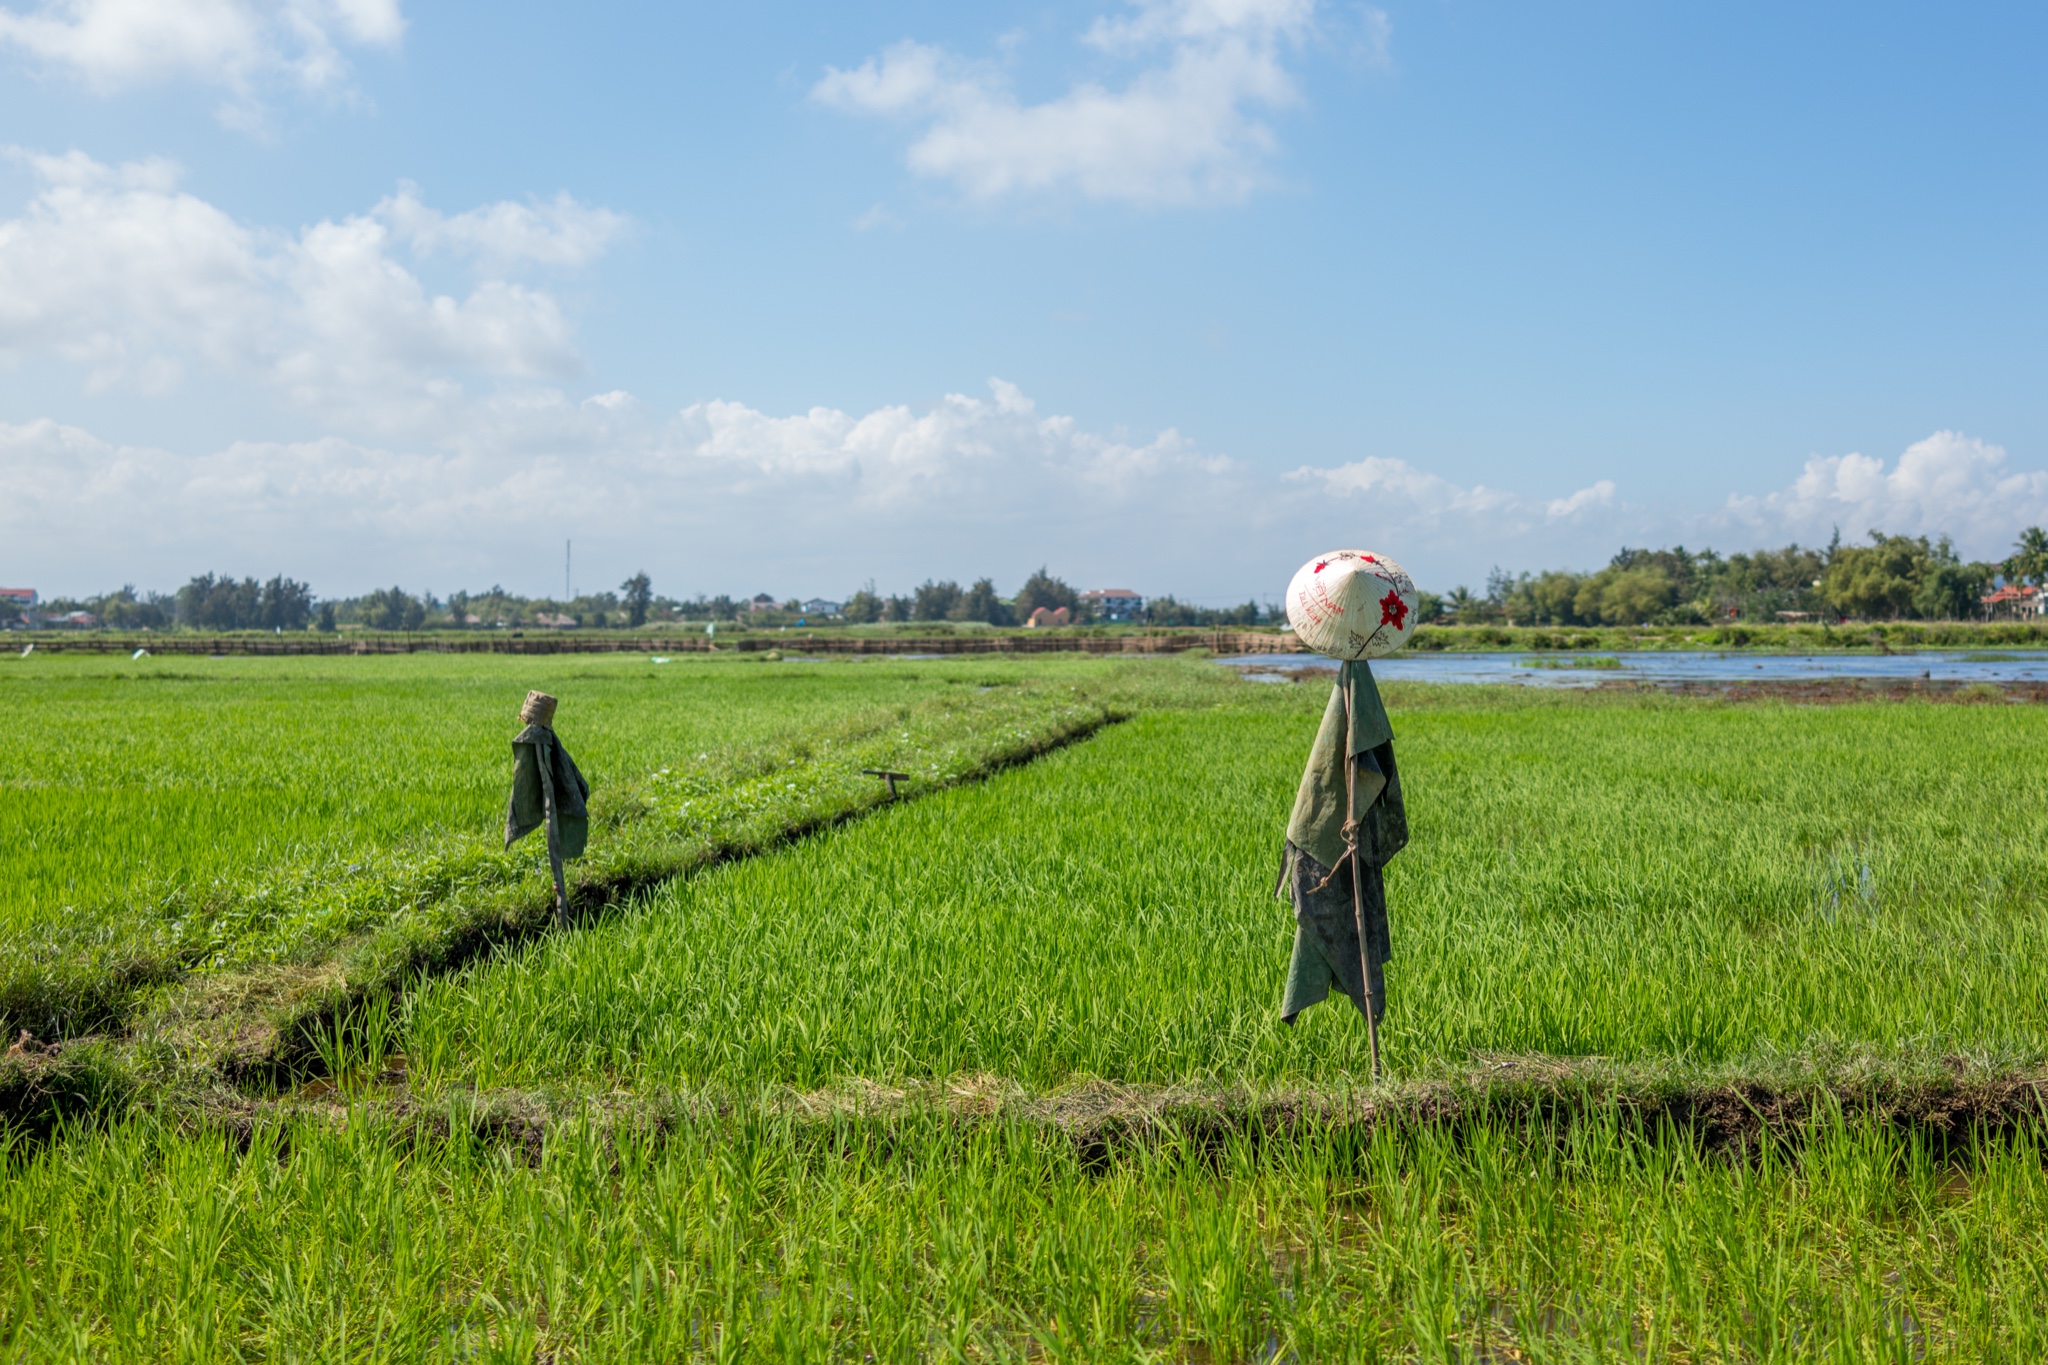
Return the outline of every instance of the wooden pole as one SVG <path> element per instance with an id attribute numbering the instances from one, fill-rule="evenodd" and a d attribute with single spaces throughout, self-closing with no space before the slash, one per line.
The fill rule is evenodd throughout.
<path id="1" fill-rule="evenodd" d="M 1363 913 L 1360 863 L 1358 859 L 1355 794 L 1356 777 L 1355 756 L 1351 753 L 1354 689 L 1353 674 L 1347 669 L 1345 676 L 1345 753 L 1347 796 L 1347 856 L 1351 864 L 1355 922 L 1358 939 L 1362 989 L 1365 999 L 1373 1077 L 1377 1081 L 1381 1074 L 1381 1058 L 1376 1019 L 1377 1001 L 1372 982 L 1366 926 Z"/>

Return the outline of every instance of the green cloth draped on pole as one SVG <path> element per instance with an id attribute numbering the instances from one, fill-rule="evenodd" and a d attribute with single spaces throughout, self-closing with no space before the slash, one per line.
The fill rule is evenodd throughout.
<path id="1" fill-rule="evenodd" d="M 1297 929 L 1281 1013 L 1288 1024 L 1304 1009 L 1327 998 L 1332 986 L 1351 998 L 1363 1014 L 1369 1009 L 1364 957 L 1370 964 L 1374 1019 L 1384 1012 L 1383 964 L 1392 957 L 1381 868 L 1408 843 L 1408 830 L 1390 723 L 1367 662 L 1343 663 L 1315 740 L 1287 827 L 1282 866 L 1274 895 L 1294 901 Z M 1356 830 L 1346 831 L 1348 761 L 1356 770 Z M 1358 886 L 1354 895 L 1350 832 L 1356 836 Z M 1364 919 L 1366 951 L 1362 954 L 1357 920 Z"/>
<path id="2" fill-rule="evenodd" d="M 556 916 L 559 923 L 567 918 L 567 902 L 563 861 L 580 856 L 587 846 L 589 785 L 551 727 L 556 700 L 544 693 L 530 692 L 520 717 L 529 723 L 512 741 L 515 760 L 514 778 L 505 822 L 505 843 L 507 848 L 532 830 L 545 827 L 548 854 L 556 892 Z"/>

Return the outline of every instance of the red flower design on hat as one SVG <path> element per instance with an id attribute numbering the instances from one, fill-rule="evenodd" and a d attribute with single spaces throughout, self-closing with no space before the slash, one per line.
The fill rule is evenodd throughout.
<path id="1" fill-rule="evenodd" d="M 1408 608 L 1396 590 L 1390 590 L 1380 602 L 1382 610 L 1382 625 L 1391 624 L 1397 631 L 1403 628 Z"/>

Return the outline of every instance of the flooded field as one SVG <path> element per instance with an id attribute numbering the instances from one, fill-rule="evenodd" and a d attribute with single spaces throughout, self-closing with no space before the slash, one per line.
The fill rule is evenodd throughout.
<path id="1" fill-rule="evenodd" d="M 1374 675 L 1382 680 L 1445 683 L 1508 683 L 1547 686 L 1588 687 L 1615 681 L 1676 683 L 1775 682 L 1823 682 L 1836 680 L 1927 681 L 1954 684 L 2048 683 L 2048 651 L 2009 650 L 2001 651 L 1931 651 L 1854 655 L 1759 655 L 1722 651 L 1630 653 L 1607 652 L 1404 654 L 1373 661 Z M 1302 669 L 1335 669 L 1335 662 L 1317 654 L 1240 655 L 1218 661 L 1242 669 L 1251 681 L 1285 681 Z"/>

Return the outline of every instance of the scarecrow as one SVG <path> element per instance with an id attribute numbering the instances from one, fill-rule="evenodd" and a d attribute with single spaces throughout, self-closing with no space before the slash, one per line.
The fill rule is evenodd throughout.
<path id="1" fill-rule="evenodd" d="M 1366 1017 L 1375 1076 L 1381 1070 L 1377 1027 L 1385 1012 L 1384 965 L 1392 954 L 1381 869 L 1409 840 L 1390 723 L 1367 660 L 1398 649 L 1414 633 L 1417 596 L 1412 579 L 1395 562 L 1364 551 L 1337 551 L 1310 561 L 1295 577 L 1286 597 L 1290 622 L 1302 643 L 1339 661 L 1338 677 L 1318 730 L 1288 823 L 1276 897 L 1292 897 L 1297 927 L 1282 1007 L 1283 1021 L 1291 1025 L 1302 1010 L 1327 998 L 1332 986 L 1348 996 Z"/>
<path id="2" fill-rule="evenodd" d="M 556 894 L 556 923 L 567 922 L 567 902 L 563 863 L 584 853 L 588 835 L 588 784 L 551 727 L 558 699 L 538 691 L 530 691 L 519 713 L 526 726 L 512 741 L 515 759 L 514 778 L 506 816 L 505 841 L 507 848 L 532 830 L 545 826 L 547 850 Z"/>

